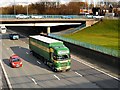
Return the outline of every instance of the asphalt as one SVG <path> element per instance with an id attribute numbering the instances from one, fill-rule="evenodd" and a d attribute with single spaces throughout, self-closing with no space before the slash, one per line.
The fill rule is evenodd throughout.
<path id="1" fill-rule="evenodd" d="M 77 60 L 73 54 L 72 58 L 72 67 L 70 71 L 66 72 L 60 72 L 56 73 L 51 70 L 50 68 L 43 64 L 43 62 L 39 59 L 33 56 L 30 52 L 28 43 L 25 43 L 29 41 L 28 40 L 27 38 L 22 38 L 18 40 L 10 40 L 7 33 L 3 35 L 2 44 L 2 49 L 3 47 L 2 55 L 2 59 L 3 65 L 7 74 L 7 75 L 12 87 L 15 88 L 94 88 L 102 90 L 102 89 L 109 88 L 116 89 L 119 87 L 120 83 L 119 81 L 99 71 L 84 64 L 78 61 L 79 59 L 78 57 Z M 9 58 L 11 54 L 16 54 L 20 56 L 23 60 L 23 67 L 19 68 L 12 68 L 9 63 Z"/>

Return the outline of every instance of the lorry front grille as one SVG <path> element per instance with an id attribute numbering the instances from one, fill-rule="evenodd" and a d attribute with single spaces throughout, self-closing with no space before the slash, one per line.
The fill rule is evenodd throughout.
<path id="1" fill-rule="evenodd" d="M 67 63 L 61 63 L 61 67 L 67 66 Z"/>

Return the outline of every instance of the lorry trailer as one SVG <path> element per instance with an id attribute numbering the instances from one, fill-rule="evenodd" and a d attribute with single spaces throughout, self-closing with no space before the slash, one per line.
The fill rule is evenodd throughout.
<path id="1" fill-rule="evenodd" d="M 35 35 L 33 36 L 29 36 L 29 47 L 31 51 L 33 54 L 33 55 L 42 57 L 42 59 L 44 63 L 45 64 L 49 66 L 52 70 L 56 72 L 57 71 L 69 71 L 71 67 L 71 64 L 70 51 L 63 43 L 64 42 L 54 39 L 44 36 L 39 35 Z"/>

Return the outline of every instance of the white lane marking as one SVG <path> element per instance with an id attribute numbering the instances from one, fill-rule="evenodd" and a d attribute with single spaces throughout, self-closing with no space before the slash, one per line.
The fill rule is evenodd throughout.
<path id="1" fill-rule="evenodd" d="M 8 86 L 10 90 L 14 90 L 12 88 L 12 86 L 9 79 L 8 80 L 8 76 L 6 72 L 1 59 L 0 58 L 0 63 L 4 74 L 7 81 Z"/>
<path id="2" fill-rule="evenodd" d="M 55 74 L 54 77 L 58 79 L 59 80 L 61 79 L 57 76 Z"/>
<path id="3" fill-rule="evenodd" d="M 29 54 L 27 51 L 26 54 Z"/>
<path id="4" fill-rule="evenodd" d="M 34 78 L 31 78 L 31 79 L 34 83 L 35 84 L 37 85 L 37 83 Z"/>
<path id="5" fill-rule="evenodd" d="M 13 45 L 15 43 L 13 40 Z"/>
<path id="6" fill-rule="evenodd" d="M 3 42 L 3 47 L 5 45 Z"/>
<path id="7" fill-rule="evenodd" d="M 82 77 L 84 75 L 82 75 L 77 72 L 75 72 L 76 74 Z"/>
<path id="8" fill-rule="evenodd" d="M 120 81 L 120 79 L 103 71 L 98 69 L 99 69 L 91 65 L 90 63 L 84 61 L 79 59 L 78 57 L 77 59 L 73 59 L 87 66 L 88 66 L 108 76 L 111 77 L 119 81 Z M 79 59 L 79 60 L 78 59 Z"/>
<path id="9" fill-rule="evenodd" d="M 38 64 L 42 64 L 38 61 L 37 62 Z"/>
<path id="10" fill-rule="evenodd" d="M 9 48 L 6 49 L 9 50 Z"/>

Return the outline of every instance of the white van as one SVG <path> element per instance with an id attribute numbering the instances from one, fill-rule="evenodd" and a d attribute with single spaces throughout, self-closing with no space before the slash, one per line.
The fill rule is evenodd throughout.
<path id="1" fill-rule="evenodd" d="M 6 29 L 8 29 L 4 26 L 1 26 L 0 29 L 1 34 L 2 33 L 6 33 Z"/>

